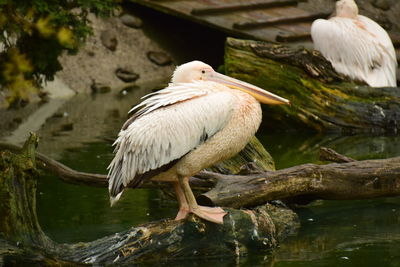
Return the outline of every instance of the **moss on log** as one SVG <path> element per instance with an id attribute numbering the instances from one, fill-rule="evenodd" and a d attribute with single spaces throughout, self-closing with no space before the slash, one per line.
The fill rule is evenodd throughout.
<path id="1" fill-rule="evenodd" d="M 249 82 L 271 91 L 290 100 L 293 106 L 264 107 L 267 125 L 273 125 L 274 128 L 297 129 L 301 128 L 310 129 L 321 132 L 332 131 L 349 133 L 360 132 L 370 132 L 377 133 L 392 132 L 396 133 L 400 128 L 400 88 L 374 88 L 349 82 L 335 72 L 330 64 L 316 51 L 311 52 L 303 48 L 294 49 L 279 45 L 256 41 L 241 40 L 228 38 L 226 43 L 225 54 L 225 72 L 229 75 Z"/>

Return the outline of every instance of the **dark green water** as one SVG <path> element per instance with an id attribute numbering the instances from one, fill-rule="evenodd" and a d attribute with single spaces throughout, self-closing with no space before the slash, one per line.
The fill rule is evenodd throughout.
<path id="1" fill-rule="evenodd" d="M 288 238 L 273 255 L 267 255 L 260 251 L 254 251 L 249 256 L 239 260 L 225 259 L 206 263 L 216 266 L 231 266 L 235 264 L 245 266 L 400 266 L 400 198 L 380 198 L 382 199 L 355 201 L 319 201 L 296 210 L 301 218 L 302 226 L 298 235 Z M 176 203 L 161 201 L 158 190 L 127 190 L 122 199 L 115 208 L 109 208 L 107 189 L 65 184 L 51 175 L 41 178 L 39 185 L 38 208 L 40 222 L 45 232 L 58 242 L 69 242 L 88 241 L 126 229 L 137 224 L 169 217 L 174 217 L 177 211 Z M 290 133 L 286 134 L 267 135 L 260 132 L 259 137 L 275 159 L 278 169 L 309 162 L 317 162 L 319 146 L 328 146 L 340 152 L 357 159 L 382 158 L 400 155 L 400 137 L 391 136 L 383 137 L 359 136 L 344 137 L 336 136 L 313 136 Z M 86 143 L 82 148 L 63 151 L 61 162 L 75 169 L 89 172 L 104 173 L 112 157 L 110 144 L 105 142 Z M 198 266 L 207 262 L 200 260 L 188 262 L 178 262 L 173 266 Z"/>

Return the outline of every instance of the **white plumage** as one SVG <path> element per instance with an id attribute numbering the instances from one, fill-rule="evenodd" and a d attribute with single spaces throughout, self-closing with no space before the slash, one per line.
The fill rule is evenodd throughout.
<path id="1" fill-rule="evenodd" d="M 352 79 L 364 81 L 370 86 L 375 87 L 396 86 L 396 70 L 397 64 L 395 51 L 391 39 L 385 30 L 374 21 L 364 16 L 358 14 L 358 10 L 357 6 L 353 0 L 341 0 L 336 3 L 336 16 L 329 19 L 330 20 L 319 19 L 313 22 L 311 29 L 311 35 L 314 43 L 315 49 L 320 51 L 324 57 L 330 61 L 337 72 L 344 74 Z"/>

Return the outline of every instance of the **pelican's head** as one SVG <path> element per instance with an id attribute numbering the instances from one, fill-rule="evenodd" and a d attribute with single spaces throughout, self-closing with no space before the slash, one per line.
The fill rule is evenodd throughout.
<path id="1" fill-rule="evenodd" d="M 341 17 L 352 18 L 356 18 L 358 14 L 358 8 L 354 0 L 341 0 L 337 2 L 336 3 L 336 16 Z"/>
<path id="2" fill-rule="evenodd" d="M 173 74 L 171 82 L 174 83 L 189 83 L 195 81 L 201 80 L 205 80 L 205 73 L 208 72 L 214 71 L 212 67 L 207 64 L 204 63 L 196 60 L 197 61 L 192 61 L 181 65 L 176 68 Z"/>
<path id="3" fill-rule="evenodd" d="M 260 88 L 251 84 L 230 77 L 219 73 L 214 71 L 212 67 L 200 61 L 192 61 L 178 66 L 174 72 L 171 82 L 174 83 L 189 83 L 195 81 L 210 81 L 218 83 L 226 86 L 232 89 L 237 89 L 245 92 L 251 95 L 259 101 L 259 102 L 267 104 L 290 104 L 290 101 Z"/>

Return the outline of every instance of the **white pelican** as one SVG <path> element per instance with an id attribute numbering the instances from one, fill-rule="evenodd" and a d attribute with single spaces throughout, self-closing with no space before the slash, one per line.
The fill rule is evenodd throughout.
<path id="1" fill-rule="evenodd" d="M 192 61 L 176 68 L 169 86 L 157 92 L 147 95 L 145 100 L 130 111 L 136 110 L 135 114 L 125 122 L 115 142 L 115 156 L 109 166 L 109 189 L 111 206 L 119 199 L 125 187 L 130 186 L 135 187 L 148 179 L 172 182 L 179 202 L 179 211 L 175 219 L 184 219 L 190 212 L 206 220 L 217 223 L 223 223 L 223 217 L 226 213 L 220 208 L 203 207 L 198 205 L 189 186 L 189 178 L 201 170 L 234 155 L 244 148 L 250 138 L 254 135 L 260 124 L 262 116 L 260 105 L 257 101 L 269 104 L 288 104 L 289 101 L 255 86 L 215 72 L 209 65 L 199 61 Z"/>
<path id="2" fill-rule="evenodd" d="M 324 57 L 330 61 L 337 72 L 341 73 L 355 80 L 365 81 L 370 87 L 396 87 L 396 70 L 397 64 L 395 51 L 391 39 L 385 30 L 375 22 L 367 17 L 358 14 L 358 8 L 354 0 L 341 0 L 336 3 L 336 15 L 328 20 L 322 19 L 318 19 L 314 21 L 311 27 L 311 34 L 314 44 L 315 49 L 320 51 Z"/>

